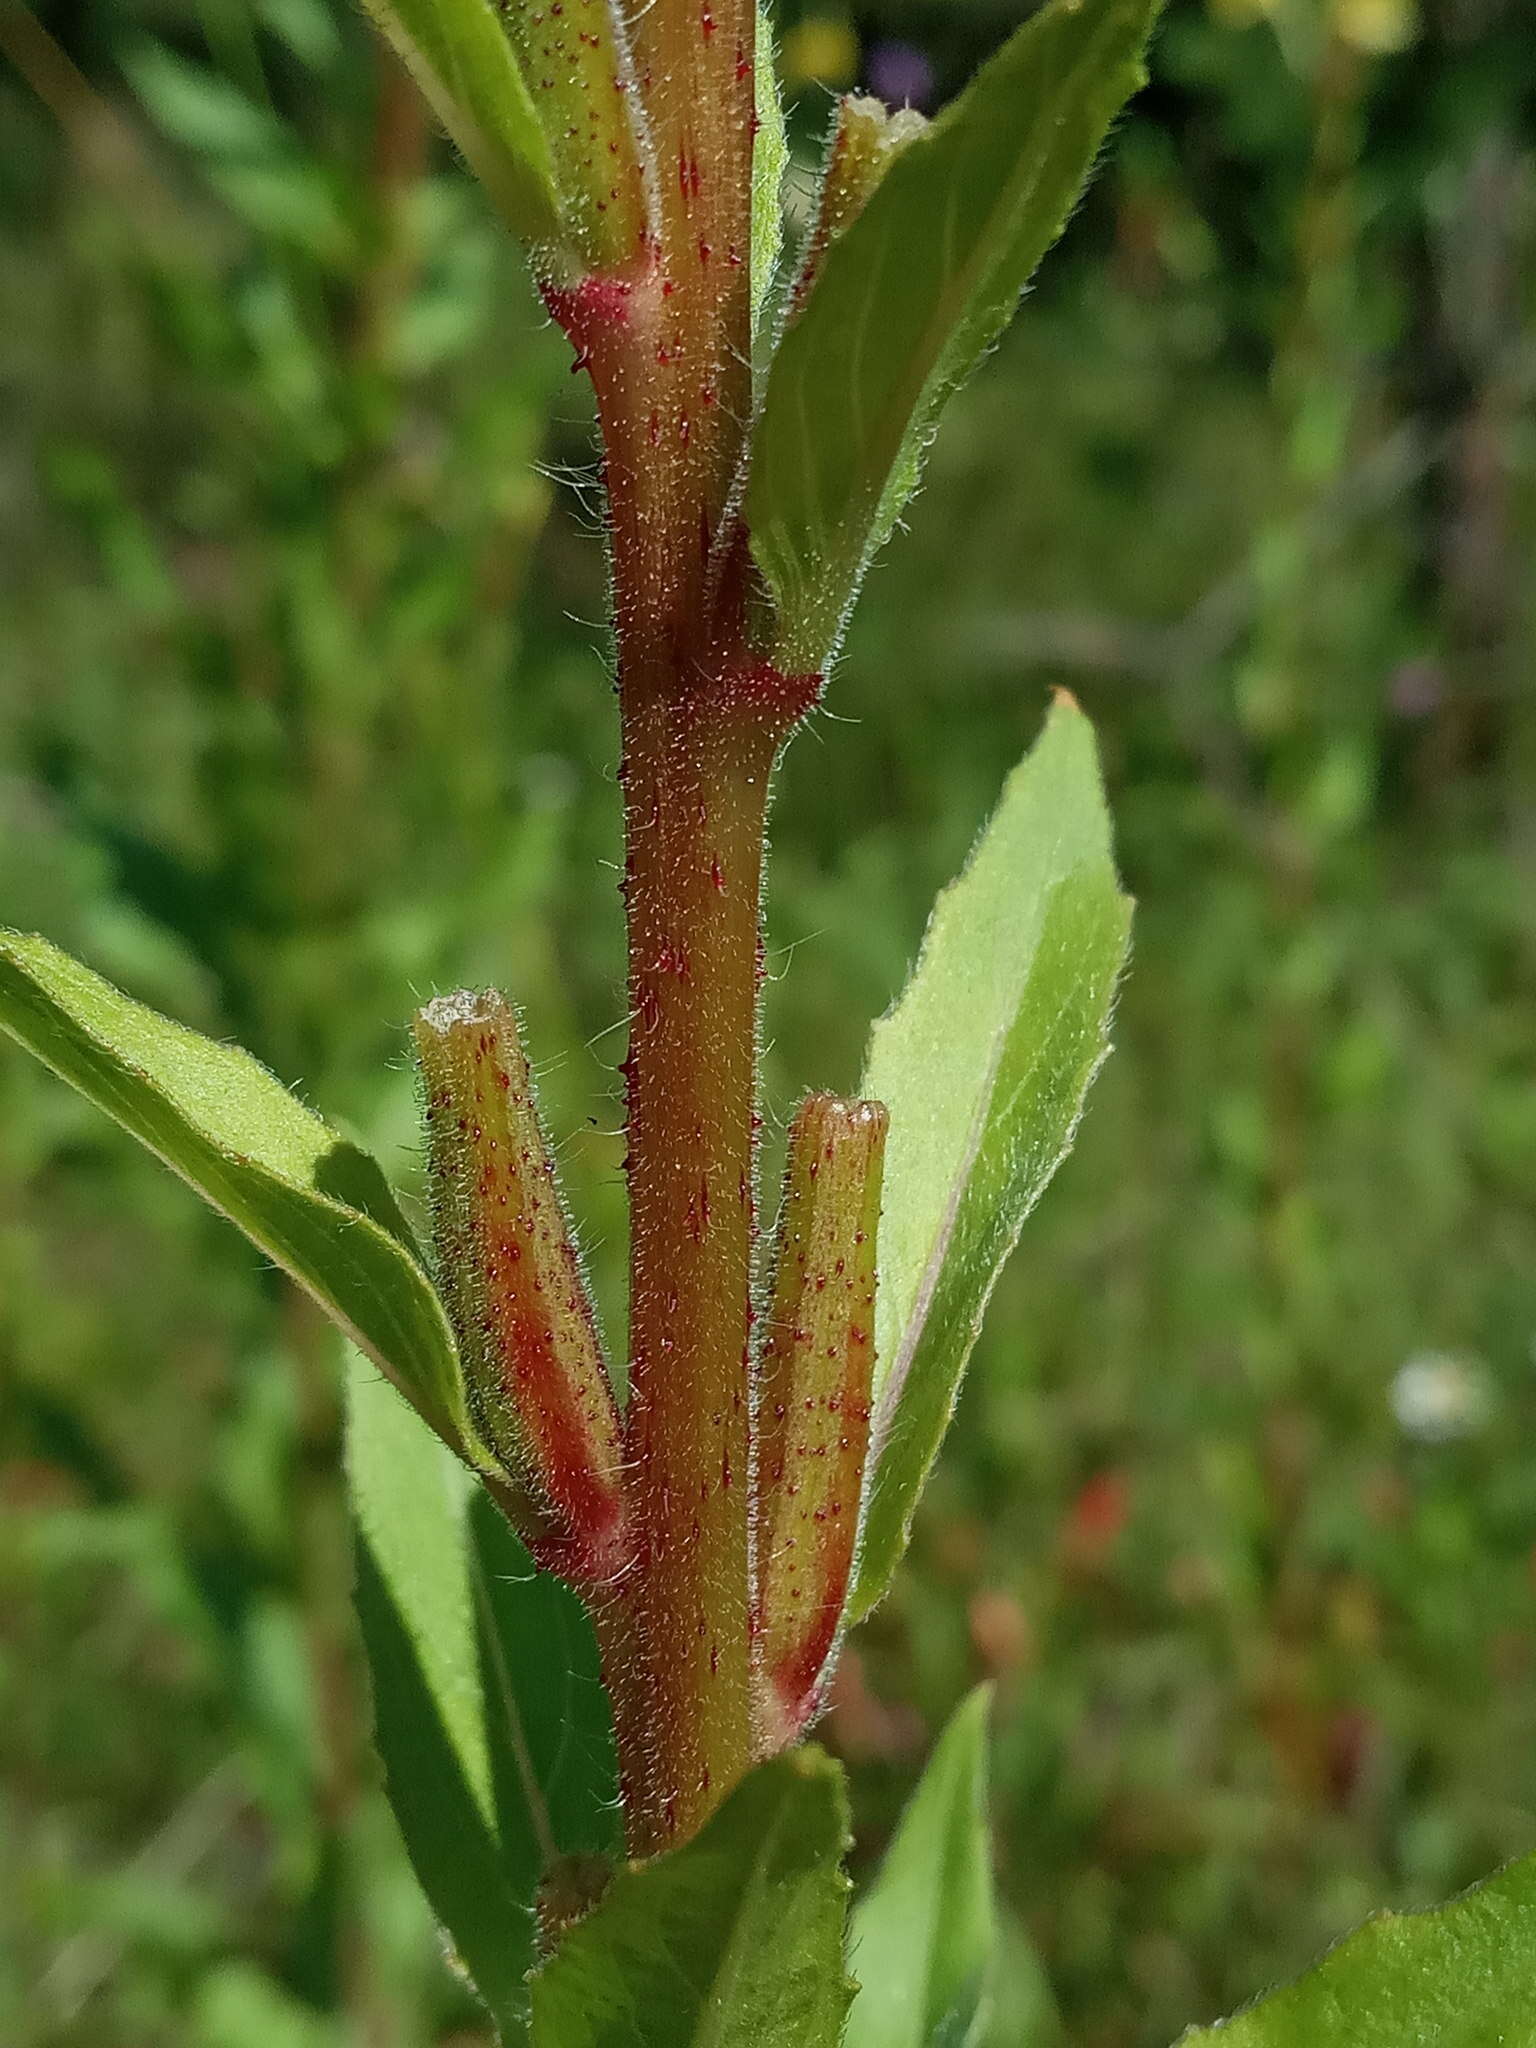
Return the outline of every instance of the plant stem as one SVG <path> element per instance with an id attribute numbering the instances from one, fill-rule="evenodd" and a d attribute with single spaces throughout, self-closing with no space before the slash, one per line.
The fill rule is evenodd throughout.
<path id="1" fill-rule="evenodd" d="M 634 1543 L 630 1571 L 594 1608 L 616 1718 L 630 1850 L 648 1855 L 692 1834 L 753 1761 L 750 1668 L 751 1399 L 760 901 L 768 790 L 778 750 L 819 689 L 819 678 L 784 679 L 746 651 L 742 548 L 729 511 L 751 400 L 750 216 L 754 15 L 749 0 L 656 0 L 635 15 L 633 56 L 651 165 L 651 220 L 640 249 L 624 269 L 545 293 L 597 391 L 612 549 L 625 804 L 630 1034 L 626 1063 L 631 1241 L 630 1394 L 625 1443 L 626 1522 Z"/>
<path id="2" fill-rule="evenodd" d="M 664 295 L 660 308 L 666 328 L 661 360 L 637 363 L 652 393 L 672 371 L 677 387 L 675 407 L 661 395 L 661 430 L 670 477 L 697 501 L 691 518 L 680 503 L 678 522 L 660 540 L 692 546 L 702 517 L 716 529 L 736 470 L 751 401 L 751 204 L 754 140 L 755 0 L 649 0 L 631 13 L 632 48 L 652 170 L 652 249 Z M 687 434 L 685 453 L 673 436 Z"/>
<path id="3" fill-rule="evenodd" d="M 650 1850 L 692 1833 L 750 1762 L 749 1640 L 749 1354 L 754 1223 L 754 1127 L 760 893 L 767 788 L 780 736 L 760 720 L 724 721 L 692 702 L 654 700 L 624 708 L 631 1033 L 627 1064 L 631 1249 L 630 1396 L 626 1449 L 638 1559 L 636 1628 L 647 1770 L 628 1790 L 632 1847 Z"/>

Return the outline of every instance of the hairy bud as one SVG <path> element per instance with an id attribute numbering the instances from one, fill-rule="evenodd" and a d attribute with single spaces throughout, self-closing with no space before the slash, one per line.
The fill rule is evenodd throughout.
<path id="1" fill-rule="evenodd" d="M 892 114 L 878 98 L 846 94 L 839 103 L 837 119 L 828 148 L 817 209 L 790 301 L 791 321 L 802 306 L 819 273 L 830 245 L 851 227 L 896 158 L 929 127 L 925 117 L 910 108 Z"/>
<path id="2" fill-rule="evenodd" d="M 604 1576 L 616 1563 L 622 1521 L 620 1426 L 589 1299 L 538 1114 L 530 1072 L 511 1007 L 500 994 L 462 992 L 427 1004 L 413 1024 L 424 1089 L 434 1231 L 440 1285 L 458 1340 L 470 1412 L 482 1440 L 524 1496 L 523 1531 L 541 1563 L 578 1582 Z"/>
<path id="3" fill-rule="evenodd" d="M 869 1435 L 874 1352 L 876 1248 L 887 1118 L 882 1104 L 813 1093 L 801 1104 L 791 1127 L 771 1315 L 762 1357 L 757 1399 L 756 1465 L 759 1513 L 754 1622 L 759 1748 L 766 1754 L 794 1738 L 816 1711 L 841 1619 L 855 1551 Z"/>

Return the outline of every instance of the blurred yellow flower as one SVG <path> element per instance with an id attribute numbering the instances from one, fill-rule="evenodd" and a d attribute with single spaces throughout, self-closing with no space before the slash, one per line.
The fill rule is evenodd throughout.
<path id="1" fill-rule="evenodd" d="M 1335 26 L 1338 34 L 1357 49 L 1372 54 L 1387 54 L 1407 48 L 1415 39 L 1419 26 L 1415 0 L 1335 0 Z"/>
<path id="2" fill-rule="evenodd" d="M 1300 28 L 1311 18 L 1321 25 L 1331 21 L 1335 34 L 1358 50 L 1379 56 L 1407 48 L 1416 38 L 1419 26 L 1417 0 L 1299 0 L 1208 0 L 1208 11 L 1219 25 L 1239 30 L 1266 19 Z"/>
<path id="3" fill-rule="evenodd" d="M 859 59 L 859 42 L 846 16 L 812 15 L 803 18 L 784 36 L 780 60 L 782 77 L 789 87 L 815 82 L 836 86 L 848 85 L 856 77 Z"/>

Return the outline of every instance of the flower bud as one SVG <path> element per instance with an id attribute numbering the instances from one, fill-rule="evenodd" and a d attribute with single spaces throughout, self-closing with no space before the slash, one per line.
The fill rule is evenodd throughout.
<path id="1" fill-rule="evenodd" d="M 813 1093 L 802 1103 L 791 1126 L 772 1306 L 762 1357 L 755 1409 L 758 1519 L 754 1624 L 759 1748 L 766 1754 L 784 1745 L 804 1727 L 819 1706 L 842 1616 L 855 1550 L 869 1438 L 874 1353 L 875 1261 L 887 1116 L 884 1105 Z"/>
<path id="2" fill-rule="evenodd" d="M 925 117 L 910 108 L 892 114 L 879 99 L 848 94 L 839 101 L 837 120 L 828 148 L 815 218 L 790 300 L 790 320 L 799 311 L 814 284 L 830 245 L 850 228 L 897 157 L 929 127 Z"/>
<path id="3" fill-rule="evenodd" d="M 605 1575 L 615 1562 L 622 1518 L 620 1422 L 599 1345 L 593 1313 L 540 1120 L 514 1013 L 502 995 L 464 992 L 430 1002 L 413 1023 L 424 1092 L 438 1281 L 459 1343 L 470 1415 L 483 1442 L 524 1497 L 522 1531 L 540 1562 L 577 1582 Z"/>

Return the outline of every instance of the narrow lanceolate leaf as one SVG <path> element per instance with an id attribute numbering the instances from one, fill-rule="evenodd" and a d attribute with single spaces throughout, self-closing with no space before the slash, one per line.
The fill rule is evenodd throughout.
<path id="1" fill-rule="evenodd" d="M 791 318 L 799 316 L 834 241 L 847 232 L 869 201 L 882 178 L 900 153 L 928 128 L 927 120 L 912 108 L 892 112 L 877 98 L 848 94 L 840 100 L 826 158 L 815 214 L 791 298 Z"/>
<path id="2" fill-rule="evenodd" d="M 451 1329 L 390 1188 L 376 1162 L 307 1109 L 248 1053 L 204 1038 L 133 1001 L 41 938 L 0 932 L 0 1026 L 165 1161 L 293 1277 L 396 1384 L 433 1428 L 457 1449 L 472 1450 Z"/>
<path id="3" fill-rule="evenodd" d="M 841 1621 L 855 1548 L 870 1429 L 875 1331 L 876 1253 L 887 1117 L 882 1104 L 814 1093 L 803 1102 L 791 1123 L 773 1296 L 757 1385 L 755 1458 L 757 1546 L 754 1633 L 758 1749 L 767 1755 L 795 1738 L 816 1711 Z"/>
<path id="4" fill-rule="evenodd" d="M 499 994 L 465 992 L 432 1001 L 417 1015 L 413 1027 L 423 1083 L 434 1235 L 441 1286 L 457 1336 L 468 1401 L 480 1437 L 527 1496 L 526 1533 L 543 1563 L 576 1580 L 611 1575 L 622 1520 L 620 1423 L 596 1334 L 594 1317 L 537 1110 L 533 1082 L 512 1009 Z"/>
<path id="5" fill-rule="evenodd" d="M 1140 82 L 1142 53 L 1161 0 L 1050 0 L 891 166 L 855 222 L 832 246 L 802 315 L 785 335 L 769 374 L 745 505 L 753 552 L 779 609 L 774 659 L 789 672 L 823 669 L 864 570 L 914 486 L 923 448 L 942 405 L 1004 327 L 1027 280 L 1065 222 L 1114 115 Z"/>
<path id="6" fill-rule="evenodd" d="M 872 1482 L 848 1618 L 857 1620 L 880 1599 L 900 1558 L 919 1493 L 944 1433 L 992 1285 L 1031 1208 L 1068 1150 L 1090 1081 L 1107 1052 L 1108 1021 L 1128 939 L 1130 903 L 1118 890 L 1091 727 L 1072 701 L 1060 696 L 1036 745 L 1014 773 L 964 872 L 938 899 L 914 974 L 899 1001 L 872 1033 L 863 1089 L 887 1103 L 891 1118 L 882 1221 Z"/>
<path id="7" fill-rule="evenodd" d="M 1064 2048 L 1065 2034 L 1046 1971 L 1023 1926 L 1016 1919 L 1004 1916 L 998 1924 L 998 1937 L 991 1977 L 993 1986 L 990 2018 L 981 2036 L 981 2048 Z"/>
<path id="8" fill-rule="evenodd" d="M 1438 1910 L 1408 1915 L 1381 1915 L 1347 1938 L 1305 1976 L 1227 2021 L 1182 2035 L 1183 2048 L 1433 2048 L 1536 2048 L 1536 1859 L 1526 1857 Z"/>
<path id="9" fill-rule="evenodd" d="M 840 1867 L 847 1834 L 846 1800 L 839 1768 L 816 1750 L 799 1750 L 759 1766 L 686 1847 L 618 1875 L 600 1906 L 574 1930 L 533 1981 L 534 2048 L 837 2048 L 850 1993 L 842 1961 L 848 1883 Z"/>
<path id="10" fill-rule="evenodd" d="M 527 1974 L 535 1959 L 535 1906 L 542 1879 L 563 1860 L 617 1853 L 616 1769 L 610 1720 L 590 1625 L 572 1593 L 539 1572 L 490 1501 L 361 1359 L 355 1359 L 349 1382 L 348 1468 L 358 1551 L 356 1597 L 372 1680 L 376 1739 L 393 1808 L 422 1888 L 508 2044 L 527 2039 Z"/>
<path id="11" fill-rule="evenodd" d="M 753 325 L 756 332 L 769 299 L 781 251 L 783 228 L 783 185 L 788 162 L 788 147 L 783 105 L 777 78 L 771 23 L 763 0 L 758 0 L 755 19 L 754 110 L 757 124 L 752 158 L 751 267 Z"/>
<path id="12" fill-rule="evenodd" d="M 853 1914 L 850 1960 L 860 1987 L 850 2014 L 844 2048 L 975 2048 L 986 2037 L 997 1930 L 986 1816 L 986 1721 L 990 1689 L 982 1687 L 965 1700 L 944 1732 L 884 1859 L 878 1878 Z"/>
<path id="13" fill-rule="evenodd" d="M 403 58 L 432 107 L 515 231 L 530 245 L 542 267 L 571 276 L 618 266 L 637 254 L 644 217 L 645 198 L 623 31 L 612 0 L 387 0 L 365 0 L 378 25 Z"/>

